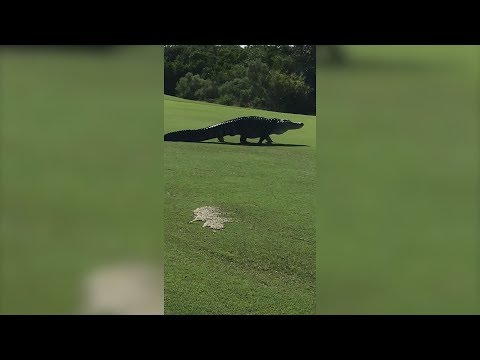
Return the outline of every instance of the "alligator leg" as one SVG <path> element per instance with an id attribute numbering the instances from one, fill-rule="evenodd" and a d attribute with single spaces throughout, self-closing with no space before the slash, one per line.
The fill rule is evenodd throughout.
<path id="1" fill-rule="evenodd" d="M 265 139 L 267 144 L 271 144 L 273 142 L 270 137 L 269 135 L 267 135 L 260 137 L 260 140 L 259 140 L 258 144 L 262 144 L 263 140 L 264 141 Z"/>
<path id="2" fill-rule="evenodd" d="M 222 143 L 225 142 L 224 139 L 224 137 L 223 136 L 219 136 L 218 139 L 218 141 Z"/>
<path id="3" fill-rule="evenodd" d="M 248 143 L 245 136 L 241 136 L 240 141 L 241 144 L 248 144 Z"/>

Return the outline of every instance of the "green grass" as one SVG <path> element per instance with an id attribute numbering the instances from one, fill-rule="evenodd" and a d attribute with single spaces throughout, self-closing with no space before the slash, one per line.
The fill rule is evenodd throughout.
<path id="1" fill-rule="evenodd" d="M 279 116 L 307 123 L 303 129 L 272 137 L 275 142 L 308 145 L 304 147 L 255 147 L 211 144 L 162 143 L 161 56 L 154 47 L 127 48 L 119 54 L 98 56 L 69 52 L 1 50 L 0 57 L 1 134 L 0 313 L 71 313 L 77 311 L 79 286 L 86 272 L 111 261 L 136 259 L 160 261 L 165 218 L 166 264 L 166 313 L 199 313 L 245 314 L 313 313 L 316 299 L 317 313 L 478 313 L 478 47 L 348 47 L 351 63 L 345 68 L 318 68 L 318 127 L 313 117 L 271 113 L 165 97 L 165 131 L 200 127 L 242 115 Z M 217 233 L 201 227 L 201 223 L 189 224 L 195 207 L 218 204 L 238 220 Z M 165 207 L 162 219 L 163 171 L 165 178 Z M 315 219 L 317 247 L 315 271 Z"/>
<path id="2" fill-rule="evenodd" d="M 167 314 L 310 314 L 314 312 L 315 268 L 314 192 L 315 184 L 315 117 L 277 113 L 189 101 L 165 96 L 165 132 L 202 127 L 243 115 L 254 115 L 285 118 L 306 123 L 303 129 L 271 137 L 275 143 L 308 145 L 303 147 L 271 146 L 244 146 L 222 145 L 213 140 L 208 143 L 164 143 L 165 179 L 165 267 L 165 310 Z M 214 232 L 201 226 L 201 222 L 189 224 L 195 208 L 208 205 L 218 206 L 228 212 L 235 222 L 227 223 L 224 230 Z M 239 136 L 224 138 L 228 142 L 239 142 Z"/>
<path id="3" fill-rule="evenodd" d="M 1 254 L 0 313 L 73 313 L 78 311 L 80 286 L 85 273 L 113 261 L 136 260 L 161 262 L 162 214 L 162 78 L 162 48 L 158 47 L 126 47 L 110 55 L 97 56 L 90 53 L 47 50 L 0 50 L 1 166 L 1 207 L 0 240 Z"/>
<path id="4" fill-rule="evenodd" d="M 317 212 L 317 312 L 322 314 L 341 313 L 414 313 L 476 313 L 480 310 L 478 292 L 478 155 L 479 47 L 358 46 L 347 47 L 349 63 L 344 67 L 317 67 L 318 147 L 317 167 L 318 179 Z"/>

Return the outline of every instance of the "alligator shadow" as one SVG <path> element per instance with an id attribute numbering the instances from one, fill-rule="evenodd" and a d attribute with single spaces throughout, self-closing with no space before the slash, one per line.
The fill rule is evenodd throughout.
<path id="1" fill-rule="evenodd" d="M 308 147 L 308 145 L 300 144 L 290 144 L 276 143 L 268 144 L 262 143 L 264 144 L 252 143 L 249 142 L 245 144 L 240 143 L 228 142 L 198 142 L 201 144 L 225 145 L 236 146 L 250 146 L 271 147 L 282 147 L 280 146 L 289 147 Z"/>

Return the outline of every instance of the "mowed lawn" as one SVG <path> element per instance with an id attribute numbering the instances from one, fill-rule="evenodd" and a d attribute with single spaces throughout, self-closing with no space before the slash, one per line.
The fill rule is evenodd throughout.
<path id="1" fill-rule="evenodd" d="M 79 312 L 82 305 L 82 283 L 86 274 L 108 264 L 129 261 L 161 263 L 163 230 L 162 223 L 162 104 L 162 47 L 122 47 L 115 51 L 98 54 L 93 51 L 37 48 L 33 50 L 0 48 L 1 173 L 0 271 L 0 312 L 10 314 L 69 314 Z"/>
<path id="2" fill-rule="evenodd" d="M 304 128 L 271 137 L 275 143 L 306 146 L 259 146 L 221 145 L 216 139 L 203 143 L 164 143 L 165 189 L 165 313 L 170 314 L 312 314 L 315 308 L 315 208 L 315 116 L 309 116 L 277 113 L 196 102 L 165 96 L 165 132 L 199 128 L 244 115 L 254 115 L 284 118 L 305 123 Z M 193 210 L 203 206 L 219 206 L 234 222 L 226 224 L 224 230 L 215 231 L 202 227 L 202 222 L 189 223 L 193 218 Z M 227 142 L 238 143 L 240 136 L 224 138 Z"/>
<path id="3" fill-rule="evenodd" d="M 354 46 L 346 48 L 348 59 L 344 67 L 317 66 L 318 148 L 317 167 L 319 191 L 317 199 L 317 312 L 321 314 L 392 314 L 479 313 L 478 280 L 478 157 L 479 47 L 445 46 Z"/>

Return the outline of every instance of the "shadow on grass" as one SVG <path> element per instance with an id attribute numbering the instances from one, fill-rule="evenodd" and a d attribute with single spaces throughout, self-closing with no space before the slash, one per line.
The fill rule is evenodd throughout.
<path id="1" fill-rule="evenodd" d="M 308 145 L 298 144 L 290 144 L 276 143 L 268 144 L 262 143 L 264 144 L 253 143 L 249 142 L 245 144 L 233 142 L 199 142 L 197 143 L 204 144 L 224 145 L 239 146 L 249 146 L 270 147 L 278 147 L 282 146 L 289 147 L 308 147 Z"/>

